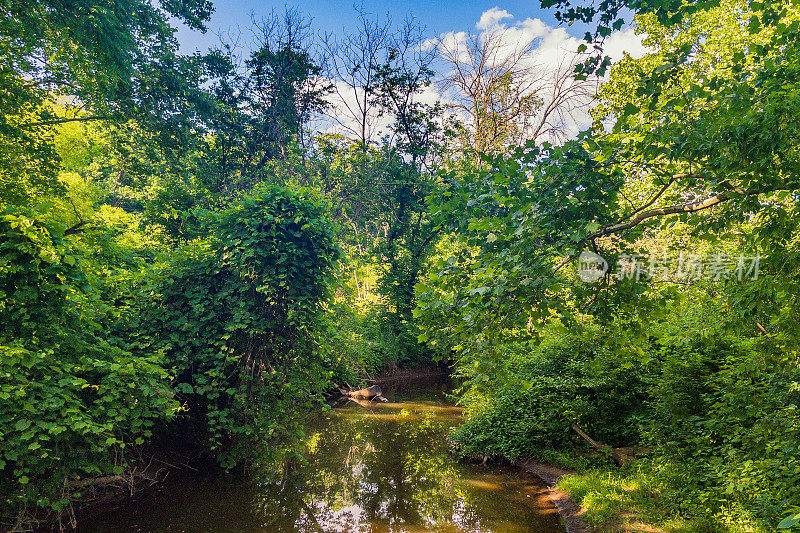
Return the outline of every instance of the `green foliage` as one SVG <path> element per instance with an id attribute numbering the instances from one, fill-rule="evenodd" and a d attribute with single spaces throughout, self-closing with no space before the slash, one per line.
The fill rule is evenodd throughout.
<path id="1" fill-rule="evenodd" d="M 429 352 L 419 344 L 413 319 L 414 290 L 436 237 L 424 200 L 436 182 L 427 169 L 440 110 L 412 100 L 429 82 L 430 70 L 409 68 L 414 42 L 394 53 L 381 71 L 381 105 L 398 116 L 397 145 L 310 144 L 307 128 L 312 115 L 324 108 L 328 83 L 323 80 L 308 21 L 294 11 L 256 23 L 259 46 L 245 59 L 231 45 L 205 55 L 179 56 L 170 16 L 202 31 L 213 7 L 207 0 L 55 2 L 32 0 L 3 4 L 0 26 L 0 197 L 0 399 L 0 516 L 30 518 L 49 510 L 64 511 L 81 495 L 82 478 L 130 472 L 154 433 L 170 441 L 189 436 L 214 451 L 226 467 L 234 464 L 254 448 L 268 452 L 297 434 L 298 411 L 318 407 L 332 375 L 354 379 L 394 364 L 423 361 Z M 356 274 L 354 295 L 333 276 L 351 267 Z M 353 259 L 337 270 L 340 242 Z M 331 219 L 332 203 L 343 224 L 336 228 Z M 334 291 L 348 297 L 334 301 Z"/>
<path id="2" fill-rule="evenodd" d="M 629 493 L 639 488 L 625 483 L 625 480 L 616 475 L 596 470 L 575 476 L 567 476 L 558 482 L 558 487 L 569 494 L 571 498 L 586 510 L 585 516 L 587 521 L 596 528 L 608 527 L 610 522 L 618 520 L 623 512 L 629 511 L 633 503 L 633 496 Z"/>
<path id="3" fill-rule="evenodd" d="M 203 0 L 171 0 L 156 6 L 149 2 L 134 0 L 104 0 L 80 2 L 64 2 L 40 0 L 2 2 L 3 19 L 0 23 L 0 85 L 2 92 L 0 99 L 0 192 L 7 201 L 31 203 L 43 188 L 62 193 L 57 178 L 59 164 L 52 143 L 54 125 L 73 121 L 106 120 L 117 122 L 146 117 L 139 125 L 157 137 L 163 151 L 180 149 L 194 115 L 185 102 L 201 100 L 197 84 L 202 76 L 196 58 L 177 56 L 177 44 L 167 20 L 172 15 L 201 30 L 212 11 L 210 2 Z M 78 101 L 82 110 L 60 109 L 49 104 L 54 101 Z"/>
<path id="4" fill-rule="evenodd" d="M 425 336 L 441 350 L 454 350 L 457 356 L 480 358 L 480 353 L 497 340 L 497 335 L 514 335 L 521 330 L 531 334 L 531 324 L 542 325 L 554 315 L 572 315 L 563 287 L 571 280 L 556 268 L 557 253 L 574 254 L 575 245 L 589 233 L 594 220 L 610 218 L 617 207 L 617 194 L 623 179 L 615 172 L 607 173 L 591 158 L 579 142 L 570 142 L 563 146 L 527 147 L 486 160 L 484 167 L 462 169 L 450 172 L 445 177 L 447 188 L 428 198 L 438 225 L 450 231 L 458 243 L 450 256 L 437 258 L 426 279 L 417 288 L 420 303 L 418 313 L 426 327 Z"/>
<path id="5" fill-rule="evenodd" d="M 284 191 L 266 186 L 225 210 L 205 211 L 194 208 L 208 194 L 202 186 L 187 190 L 168 173 L 155 181 L 151 173 L 171 167 L 152 150 L 151 137 L 132 123 L 126 130 L 77 122 L 63 124 L 51 141 L 63 165 L 57 188 L 64 196 L 53 196 L 54 188 L 31 181 L 29 197 L 4 196 L 13 203 L 4 205 L 0 243 L 0 351 L 0 393 L 4 399 L 0 411 L 0 483 L 3 495 L 1 516 L 35 516 L 48 510 L 62 512 L 83 495 L 79 478 L 130 472 L 153 434 L 179 436 L 183 425 L 197 422 L 193 436 L 212 446 L 227 465 L 237 461 L 256 437 L 268 445 L 295 434 L 294 412 L 317 405 L 330 372 L 324 352 L 317 350 L 321 307 L 329 292 L 331 266 L 337 255 L 327 206 L 309 191 Z M 176 232 L 208 237 L 167 255 L 162 222 L 175 221 Z M 192 200 L 181 203 L 152 201 L 168 188 Z M 38 199 L 36 209 L 18 207 L 32 198 Z M 180 404 L 190 415 L 173 418 Z M 151 218 L 148 228 L 138 222 Z"/>
<path id="6" fill-rule="evenodd" d="M 309 146 L 308 122 L 328 105 L 324 98 L 331 86 L 322 75 L 322 66 L 313 49 L 314 35 L 309 22 L 297 9 L 287 9 L 284 14 L 271 13 L 259 20 L 253 19 L 252 34 L 254 40 L 252 53 L 242 57 L 237 43 L 225 43 L 202 58 L 203 71 L 208 77 L 208 89 L 201 119 L 206 135 L 192 138 L 197 150 L 188 158 L 194 173 L 186 178 L 187 185 L 198 184 L 207 191 L 205 201 L 209 206 L 233 200 L 262 182 L 287 184 L 280 172 L 296 164 L 293 158 L 303 158 Z"/>
<path id="7" fill-rule="evenodd" d="M 699 526 L 723 530 L 772 529 L 800 500 L 797 490 L 797 285 L 798 89 L 786 74 L 796 71 L 800 24 L 796 6 L 724 1 L 715 3 L 633 5 L 641 9 L 636 22 L 651 50 L 641 59 L 626 58 L 613 68 L 611 78 L 600 90 L 594 130 L 564 147 L 533 147 L 485 160 L 482 167 L 450 173 L 443 193 L 429 198 L 433 213 L 459 245 L 440 257 L 417 289 L 423 341 L 453 354 L 467 380 L 464 397 L 471 418 L 454 436 L 466 452 L 518 456 L 548 444 L 568 447 L 567 420 L 579 421 L 591 436 L 615 446 L 638 442 L 651 446 L 653 483 L 664 493 L 668 508 Z M 569 261 L 585 249 L 606 257 L 612 272 L 621 253 L 742 253 L 764 257 L 758 280 L 630 280 L 606 274 L 593 284 L 581 283 Z M 633 503 L 622 490 L 598 490 L 590 503 L 604 519 Z M 587 337 L 593 355 L 588 358 L 567 338 L 552 343 L 553 327 Z M 570 21 L 598 14 L 594 10 L 568 13 Z M 578 326 L 589 323 L 601 334 L 588 334 Z M 599 7 L 612 13 L 619 3 Z"/>
<path id="8" fill-rule="evenodd" d="M 169 384 L 162 360 L 155 352 L 141 357 L 132 354 L 132 348 L 116 331 L 117 320 L 124 319 L 125 310 L 111 306 L 109 295 L 124 296 L 114 288 L 113 277 L 127 275 L 116 265 L 105 262 L 110 276 L 102 280 L 92 273 L 100 266 L 94 249 L 66 234 L 67 227 L 32 211 L 6 207 L 0 221 L 0 394 L 0 483 L 4 497 L 0 507 L 4 512 L 24 505 L 62 510 L 79 493 L 72 483 L 80 476 L 123 470 L 128 462 L 128 448 L 149 438 L 155 421 L 172 415 L 178 404 L 169 398 Z"/>
<path id="9" fill-rule="evenodd" d="M 355 327 L 342 336 L 352 337 L 345 351 L 359 346 L 355 360 L 368 361 L 367 367 L 379 372 L 383 366 L 412 365 L 431 361 L 431 352 L 417 342 L 419 333 L 413 313 L 416 302 L 414 288 L 427 268 L 427 262 L 436 244 L 439 233 L 428 213 L 425 196 L 437 186 L 434 178 L 403 158 L 402 154 L 387 144 L 377 149 L 334 136 L 321 136 L 317 141 L 319 150 L 314 158 L 310 182 L 330 198 L 342 223 L 340 238 L 349 251 L 349 257 L 341 275 L 340 289 L 355 297 L 356 302 L 347 305 L 352 317 L 349 325 Z"/>
<path id="10" fill-rule="evenodd" d="M 327 90 L 308 22 L 293 10 L 255 25 L 260 42 L 245 59 L 231 45 L 205 55 L 179 57 L 170 15 L 200 30 L 212 11 L 206 1 L 3 2 L 0 36 L 0 436 L 0 488 L 3 514 L 38 508 L 62 510 L 78 497 L 77 478 L 130 469 L 132 452 L 157 430 L 168 436 L 191 434 L 233 466 L 258 441 L 268 449 L 297 434 L 297 410 L 316 407 L 331 379 L 352 380 L 394 365 L 453 359 L 465 382 L 462 399 L 470 417 L 453 435 L 463 454 L 559 457 L 583 446 L 569 430 L 574 421 L 597 439 L 616 446 L 646 443 L 653 455 L 616 476 L 593 472 L 564 482 L 601 525 L 631 509 L 654 510 L 662 527 L 753 530 L 793 527 L 800 502 L 797 335 L 800 328 L 799 136 L 800 132 L 800 14 L 795 4 L 719 0 L 696 2 L 615 0 L 595 6 L 548 0 L 564 21 L 596 22 L 600 40 L 621 27 L 623 8 L 632 7 L 649 51 L 641 59 L 623 58 L 599 92 L 593 129 L 560 146 L 532 144 L 482 159 L 448 153 L 441 105 L 423 105 L 417 98 L 435 75 L 408 25 L 367 69 L 375 74 L 369 104 L 393 118 L 394 139 L 378 144 L 331 135 L 309 138 L 310 115 L 324 108 Z M 758 280 L 625 280 L 606 275 L 592 285 L 582 282 L 569 261 L 587 248 L 613 262 L 622 254 L 643 252 L 758 253 L 764 256 Z M 607 67 L 595 53 L 578 74 Z"/>
<path id="11" fill-rule="evenodd" d="M 558 488 L 564 491 L 585 510 L 584 519 L 601 531 L 622 531 L 633 528 L 637 529 L 652 528 L 671 533 L 703 533 L 724 531 L 734 533 L 765 533 L 774 529 L 759 523 L 747 509 L 735 504 L 726 503 L 713 514 L 688 515 L 684 509 L 685 495 L 666 482 L 662 472 L 667 463 L 654 459 L 645 459 L 614 472 L 597 468 L 566 476 L 559 481 Z M 676 469 L 675 474 L 677 484 L 681 475 Z"/>
<path id="12" fill-rule="evenodd" d="M 292 137 L 303 136 L 303 129 L 314 114 L 328 106 L 323 97 L 331 88 L 329 84 L 321 82 L 322 67 L 312 55 L 309 42 L 313 35 L 309 21 L 302 18 L 297 11 L 287 11 L 282 21 L 274 14 L 257 25 L 263 37 L 261 45 L 246 62 L 250 74 L 239 96 L 260 120 L 254 124 L 250 150 L 258 150 L 258 144 L 267 147 L 261 161 L 284 157 Z"/>
<path id="13" fill-rule="evenodd" d="M 295 422 L 292 416 L 298 407 L 311 408 L 319 403 L 319 392 L 325 388 L 329 373 L 315 350 L 317 328 L 322 304 L 327 297 L 332 266 L 338 254 L 325 206 L 312 193 L 265 186 L 220 213 L 208 213 L 213 237 L 209 243 L 188 249 L 185 257 L 171 264 L 162 284 L 162 295 L 145 324 L 153 341 L 141 346 L 144 350 L 162 352 L 176 377 L 176 389 L 188 403 L 189 416 L 202 419 L 203 436 L 212 449 L 222 452 L 226 465 L 238 461 L 252 441 L 269 442 L 292 434 Z"/>
<path id="14" fill-rule="evenodd" d="M 800 522 L 800 512 L 795 512 L 798 508 L 794 508 L 791 514 L 783 519 L 778 525 L 777 528 L 780 530 L 792 529 L 794 527 Z"/>
<path id="15" fill-rule="evenodd" d="M 620 446 L 632 444 L 639 440 L 639 421 L 644 417 L 648 372 L 641 364 L 620 363 L 620 357 L 616 356 L 606 341 L 612 332 L 589 326 L 570 331 L 554 331 L 541 343 L 504 344 L 497 348 L 496 365 L 486 368 L 478 365 L 462 366 L 461 371 L 468 379 L 469 388 L 463 399 L 468 406 L 469 419 L 454 432 L 454 439 L 462 453 L 496 455 L 515 459 L 525 455 L 537 455 L 549 448 L 570 448 L 578 444 L 570 426 L 576 423 L 598 440 Z"/>
<path id="16" fill-rule="evenodd" d="M 776 524 L 786 506 L 799 499 L 798 453 L 799 439 L 796 384 L 800 379 L 794 354 L 788 355 L 772 346 L 711 337 L 693 340 L 689 347 L 676 348 L 675 353 L 665 360 L 662 375 L 653 389 L 653 413 L 648 436 L 663 457 L 679 465 L 692 465 L 675 485 L 675 490 L 687 495 L 681 505 L 694 514 L 714 515 L 721 512 L 724 505 L 737 505 Z"/>

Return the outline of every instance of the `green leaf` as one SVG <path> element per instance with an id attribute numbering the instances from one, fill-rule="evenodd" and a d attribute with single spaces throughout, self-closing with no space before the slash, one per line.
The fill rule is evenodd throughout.
<path id="1" fill-rule="evenodd" d="M 800 522 L 800 513 L 796 513 L 798 514 L 793 514 L 788 516 L 784 518 L 778 523 L 777 528 L 780 529 L 789 529 Z"/>

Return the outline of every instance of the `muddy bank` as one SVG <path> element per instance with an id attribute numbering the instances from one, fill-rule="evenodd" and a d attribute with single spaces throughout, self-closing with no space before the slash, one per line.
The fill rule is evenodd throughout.
<path id="1" fill-rule="evenodd" d="M 365 380 L 369 383 L 373 383 L 382 384 L 408 380 L 419 380 L 434 379 L 449 376 L 452 372 L 450 368 L 446 366 L 432 365 L 427 366 L 420 366 L 409 368 L 387 368 L 379 374 L 373 379 Z"/>
<path id="2" fill-rule="evenodd" d="M 556 488 L 558 481 L 565 475 L 572 474 L 576 472 L 554 466 L 540 463 L 532 459 L 525 459 L 513 463 L 543 480 L 548 486 L 548 496 L 555 505 L 565 522 L 568 533 L 592 533 L 596 531 L 588 525 L 582 518 L 581 508 L 564 492 Z"/>

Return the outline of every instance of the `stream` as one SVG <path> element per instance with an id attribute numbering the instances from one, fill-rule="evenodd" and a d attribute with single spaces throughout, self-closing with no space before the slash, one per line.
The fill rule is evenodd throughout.
<path id="1" fill-rule="evenodd" d="M 301 458 L 291 460 L 281 476 L 253 473 L 194 474 L 139 493 L 126 501 L 79 518 L 79 531 L 98 533 L 215 532 L 223 533 L 246 532 L 535 532 L 546 533 L 565 532 L 562 520 L 545 493 L 542 481 L 516 468 L 458 462 L 450 452 L 447 436 L 450 428 L 459 423 L 461 410 L 448 401 L 449 381 L 417 381 L 382 387 L 389 402 L 348 402 L 318 416 L 306 429 Z"/>

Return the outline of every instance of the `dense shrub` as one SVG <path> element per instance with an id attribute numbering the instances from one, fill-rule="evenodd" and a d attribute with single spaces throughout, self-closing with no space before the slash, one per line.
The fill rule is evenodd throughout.
<path id="1" fill-rule="evenodd" d="M 127 448 L 148 438 L 156 419 L 169 417 L 178 405 L 169 398 L 167 374 L 157 353 L 134 357 L 131 346 L 115 332 L 114 324 L 125 317 L 125 309 L 112 303 L 116 293 L 112 277 L 125 277 L 128 271 L 111 263 L 98 264 L 96 257 L 100 250 L 87 246 L 82 240 L 66 235 L 66 228 L 34 212 L 7 207 L 0 220 L 0 490 L 2 515 L 25 507 L 63 509 L 77 493 L 72 483 L 79 477 L 106 472 L 120 473 L 127 465 Z M 89 272 L 105 272 L 104 279 Z"/>
<path id="2" fill-rule="evenodd" d="M 315 349 L 315 339 L 322 305 L 327 294 L 332 264 L 338 253 L 325 207 L 310 191 L 293 192 L 279 187 L 266 187 L 208 219 L 214 238 L 210 243 L 190 249 L 185 257 L 172 265 L 163 283 L 161 298 L 150 314 L 150 336 L 153 342 L 142 349 L 164 353 L 175 378 L 179 397 L 187 402 L 188 413 L 201 431 L 200 440 L 221 453 L 224 463 L 234 462 L 255 438 L 267 443 L 291 433 L 293 414 L 302 406 L 310 407 L 317 400 L 330 375 L 329 366 Z"/>
<path id="3" fill-rule="evenodd" d="M 800 387 L 800 370 L 796 353 L 773 338 L 749 339 L 740 337 L 723 317 L 705 314 L 693 307 L 694 316 L 677 313 L 651 329 L 650 341 L 638 347 L 643 353 L 635 357 L 610 342 L 616 337 L 605 329 L 585 327 L 550 336 L 531 348 L 518 342 L 497 348 L 505 360 L 501 371 L 481 384 L 469 387 L 464 397 L 469 415 L 466 423 L 453 434 L 462 453 L 494 455 L 513 458 L 528 454 L 548 458 L 549 448 L 563 450 L 586 448 L 569 430 L 570 422 L 577 422 L 596 439 L 615 446 L 645 444 L 653 451 L 638 467 L 628 470 L 625 483 L 641 484 L 641 498 L 628 499 L 628 505 L 651 505 L 656 520 L 668 520 L 673 514 L 716 530 L 770 530 L 800 498 Z M 580 479 L 587 482 L 607 476 L 601 472 L 590 472 Z M 660 500 L 650 502 L 647 491 L 658 492 Z M 602 502 L 584 502 L 588 506 L 612 501 L 605 495 Z"/>
<path id="4" fill-rule="evenodd" d="M 180 428 L 190 426 L 193 438 L 214 450 L 225 464 L 233 464 L 256 438 L 268 445 L 292 434 L 298 422 L 292 415 L 317 402 L 330 374 L 330 364 L 316 348 L 320 311 L 327 296 L 331 266 L 338 253 L 325 207 L 312 193 L 268 187 L 225 210 L 206 214 L 208 238 L 185 247 L 156 269 L 114 248 L 112 231 L 97 228 L 83 235 L 36 213 L 8 207 L 0 220 L 0 485 L 2 516 L 40 509 L 64 510 L 79 493 L 77 478 L 129 470 L 131 448 L 146 443 L 156 429 L 175 438 Z M 183 416 L 169 423 L 180 404 Z"/>
<path id="5" fill-rule="evenodd" d="M 572 446 L 576 441 L 570 426 L 575 422 L 596 439 L 618 446 L 631 444 L 639 440 L 640 421 L 643 416 L 647 389 L 646 377 L 640 363 L 617 367 L 617 360 L 604 345 L 602 331 L 595 328 L 581 328 L 577 331 L 553 334 L 541 345 L 516 344 L 499 348 L 504 354 L 505 363 L 501 371 L 491 379 L 480 384 L 469 385 L 472 389 L 465 397 L 469 413 L 468 421 L 454 433 L 454 438 L 464 453 L 494 454 L 513 458 L 547 448 Z"/>
<path id="6" fill-rule="evenodd" d="M 652 455 L 614 473 L 600 469 L 588 470 L 562 480 L 559 486 L 587 510 L 586 517 L 600 528 L 609 527 L 608 522 L 618 522 L 635 512 L 639 519 L 667 531 L 698 531 L 765 532 L 774 530 L 789 509 L 800 500 L 800 452 L 800 418 L 797 413 L 799 372 L 796 357 L 775 349 L 771 340 L 745 341 L 735 336 L 714 334 L 705 337 L 688 331 L 684 344 L 663 347 L 664 362 L 660 373 L 653 382 L 644 439 L 653 449 Z"/>
<path id="7" fill-rule="evenodd" d="M 662 458 L 659 468 L 668 479 L 682 507 L 694 513 L 708 515 L 723 513 L 725 507 L 735 506 L 746 509 L 765 520 L 765 526 L 776 523 L 789 504 L 800 500 L 800 417 L 798 413 L 800 373 L 796 355 L 778 350 L 768 342 L 745 341 L 734 337 L 711 336 L 707 338 L 695 338 L 686 346 L 671 348 L 665 359 L 662 372 L 652 389 L 652 415 L 648 422 L 647 439 Z"/>

